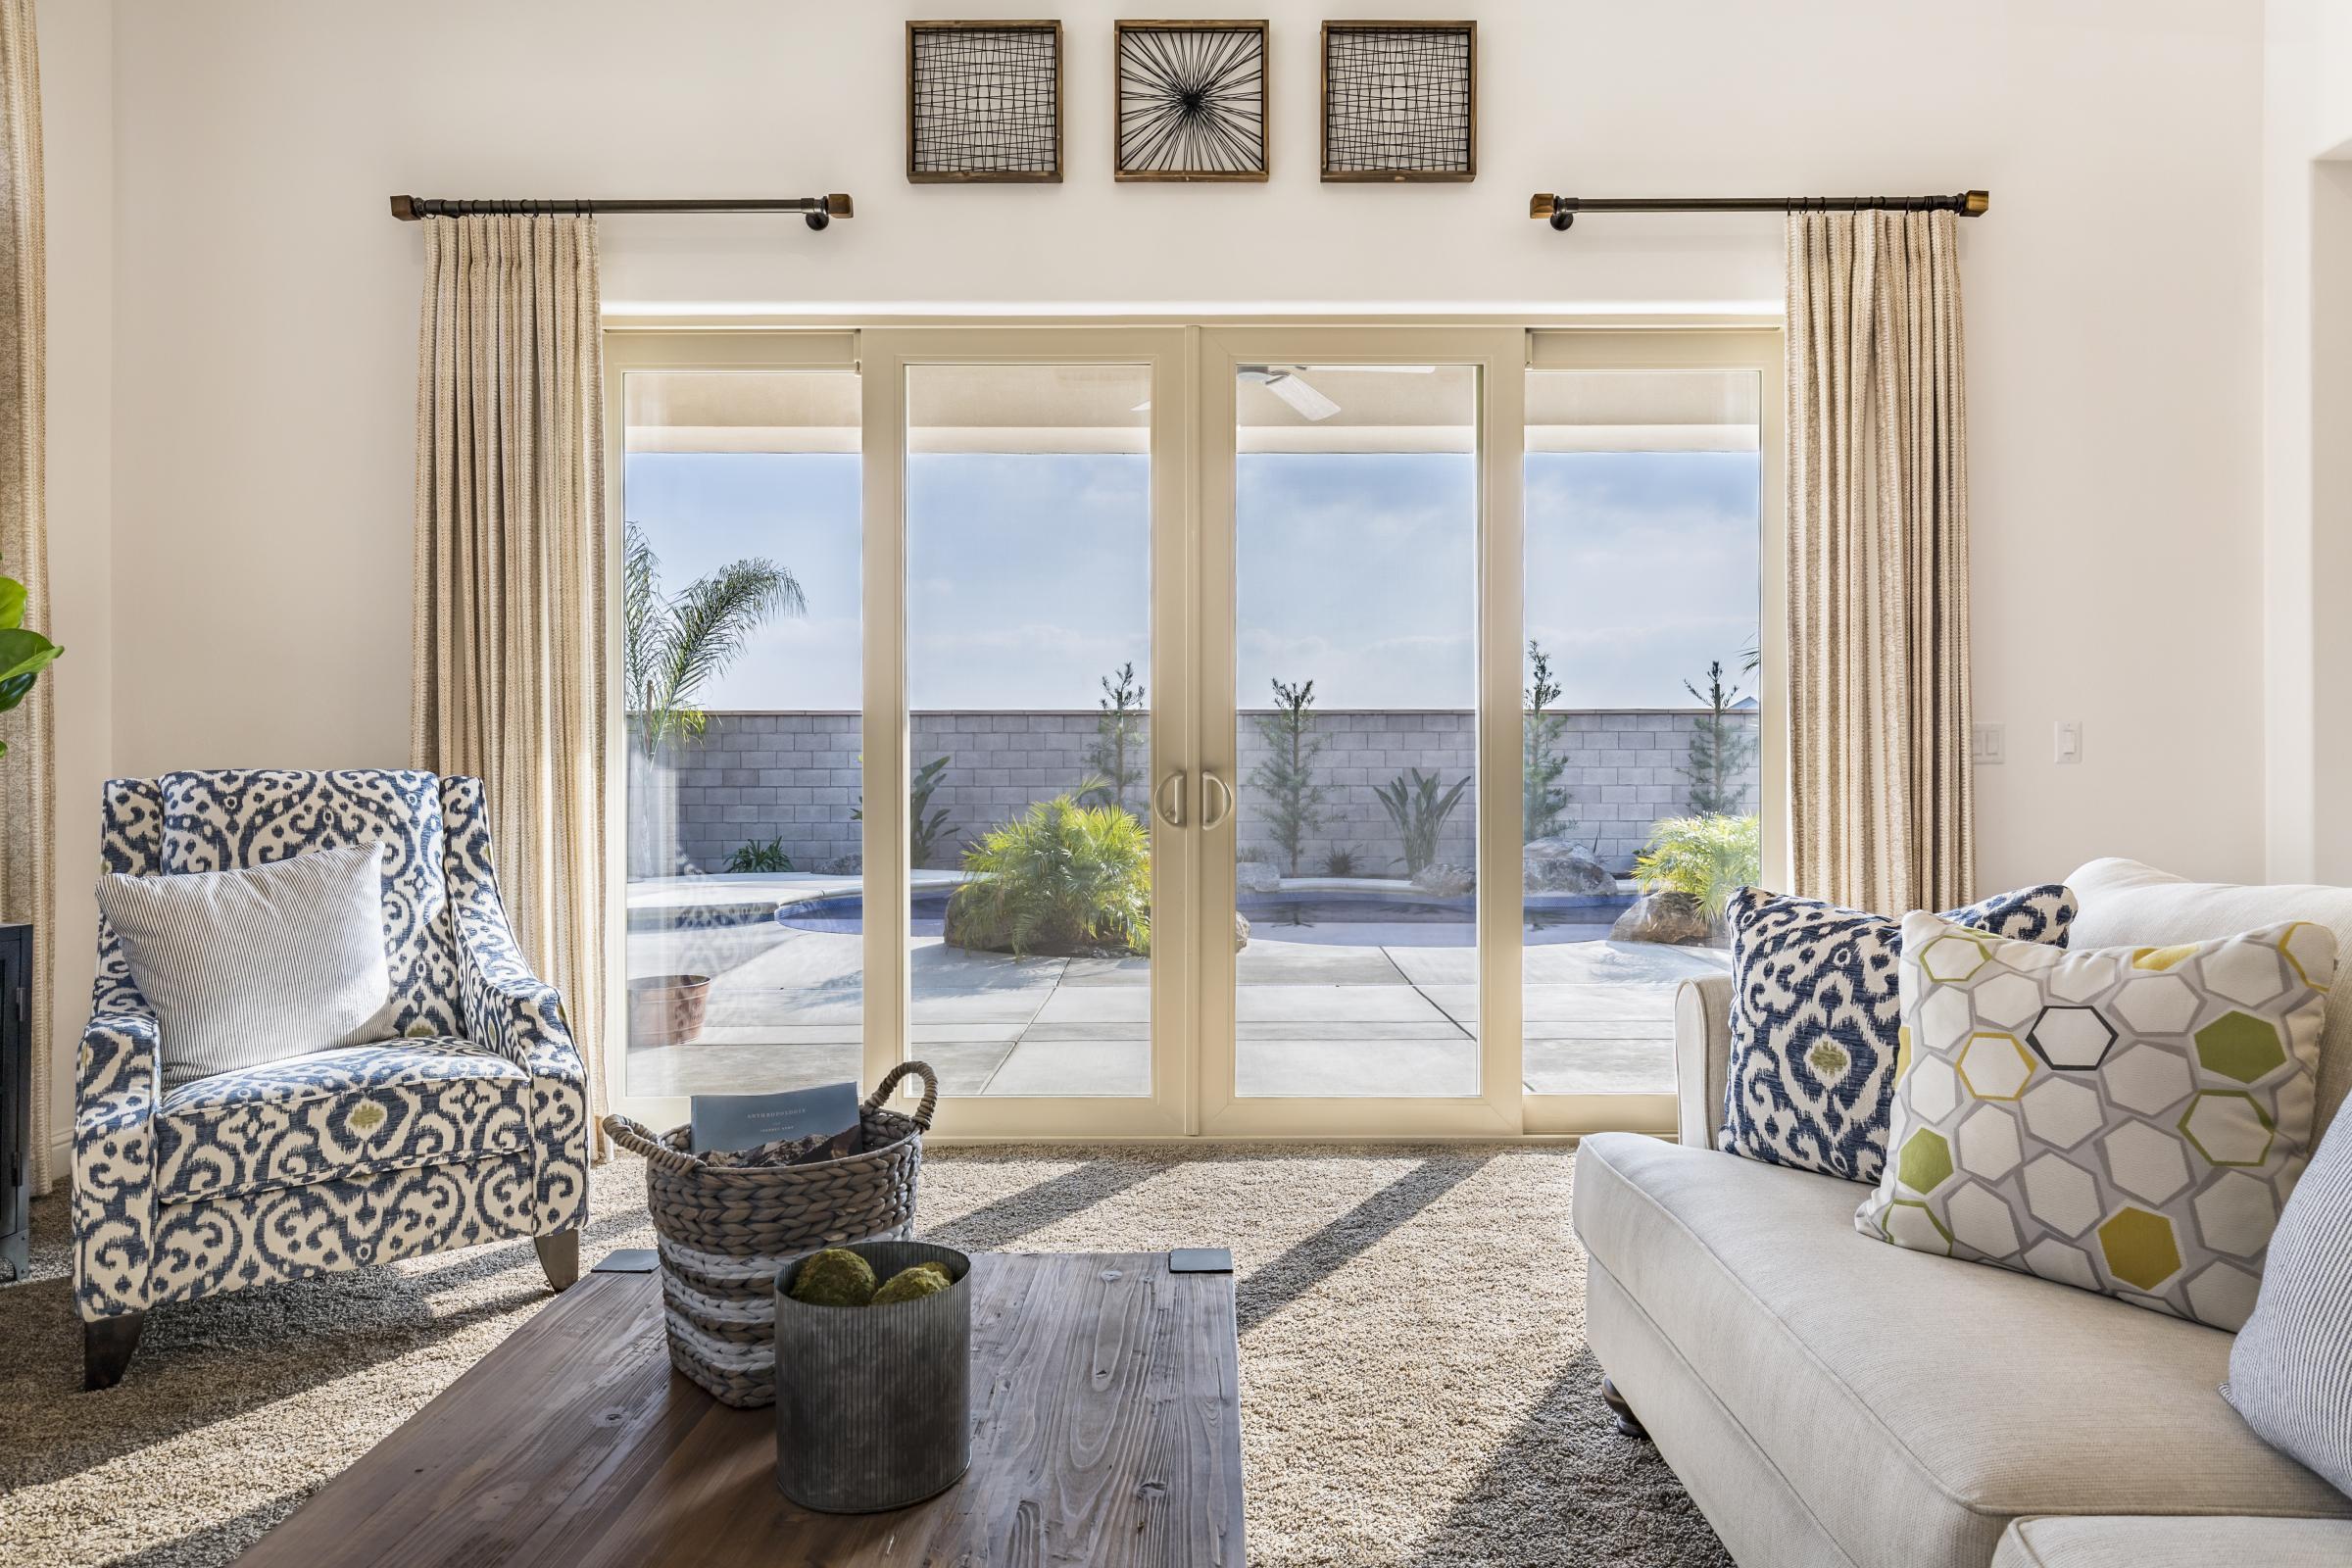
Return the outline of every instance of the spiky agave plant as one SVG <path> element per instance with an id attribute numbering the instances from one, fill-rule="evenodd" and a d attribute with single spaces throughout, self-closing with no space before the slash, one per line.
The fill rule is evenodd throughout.
<path id="1" fill-rule="evenodd" d="M 1441 773 L 1424 774 L 1416 767 L 1374 789 L 1375 796 L 1400 833 L 1404 851 L 1402 858 L 1407 877 L 1415 876 L 1435 860 L 1444 825 L 1460 802 L 1471 780 L 1467 776 L 1443 789 Z"/>
<path id="2" fill-rule="evenodd" d="M 1132 813 L 1111 806 L 1087 807 L 1065 795 L 1032 805 L 1022 816 L 992 829 L 964 857 L 968 878 L 952 896 L 947 925 L 963 947 L 1025 954 L 1066 954 L 1104 950 L 1142 955 L 1150 951 L 1151 890 L 1150 834 Z"/>
<path id="3" fill-rule="evenodd" d="M 741 655 L 752 631 L 777 613 L 805 614 L 806 599 L 800 584 L 788 569 L 763 558 L 739 559 L 694 581 L 673 597 L 665 597 L 661 588 L 659 559 L 639 523 L 624 522 L 623 596 L 624 625 L 623 671 L 627 699 L 641 724 L 640 740 L 649 759 L 656 758 L 664 741 L 703 734 L 708 716 L 695 701 L 705 683 L 718 675 Z"/>
<path id="4" fill-rule="evenodd" d="M 1674 893 L 1689 898 L 1710 921 L 1722 920 L 1732 895 L 1760 877 L 1760 819 L 1754 815 L 1708 814 L 1660 819 L 1654 826 L 1649 845 L 1635 860 L 1634 878 L 1644 893 Z"/>

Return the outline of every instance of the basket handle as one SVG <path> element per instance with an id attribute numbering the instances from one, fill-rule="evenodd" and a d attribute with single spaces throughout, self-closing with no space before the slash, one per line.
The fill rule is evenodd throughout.
<path id="1" fill-rule="evenodd" d="M 618 1113 L 612 1113 L 604 1118 L 602 1125 L 606 1133 L 618 1146 L 656 1165 L 678 1174 L 690 1173 L 699 1169 L 703 1161 L 677 1150 L 641 1123 Z"/>
<path id="2" fill-rule="evenodd" d="M 883 1107 L 889 1096 L 904 1078 L 910 1074 L 920 1075 L 925 1087 L 925 1094 L 911 1117 L 919 1131 L 929 1131 L 934 1114 L 939 1092 L 938 1079 L 928 1064 L 918 1059 L 900 1063 L 891 1069 L 864 1102 L 863 1111 L 873 1111 Z"/>

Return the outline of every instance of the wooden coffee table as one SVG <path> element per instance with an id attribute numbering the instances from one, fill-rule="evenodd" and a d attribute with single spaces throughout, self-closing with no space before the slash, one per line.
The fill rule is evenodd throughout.
<path id="1" fill-rule="evenodd" d="M 657 1274 L 592 1271 L 258 1543 L 239 1561 L 256 1568 L 455 1563 L 598 1568 L 602 1565 L 981 1565 L 1081 1562 L 1097 1567 L 1245 1564 L 1235 1306 L 1231 1274 L 1171 1274 L 1165 1253 L 974 1253 L 971 1469 L 942 1495 L 904 1510 L 869 1516 L 815 1515 L 790 1504 L 775 1488 L 773 1410 L 731 1410 L 669 1368 Z"/>

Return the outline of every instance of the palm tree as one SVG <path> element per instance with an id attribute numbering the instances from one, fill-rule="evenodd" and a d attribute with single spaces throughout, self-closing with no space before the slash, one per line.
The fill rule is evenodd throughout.
<path id="1" fill-rule="evenodd" d="M 643 724 L 642 739 L 648 759 L 656 757 L 663 740 L 702 734 L 708 717 L 694 701 L 704 683 L 721 673 L 742 652 L 752 631 L 775 613 L 805 614 L 806 603 L 802 587 L 788 569 L 761 557 L 736 561 L 695 581 L 674 597 L 664 598 L 661 588 L 659 560 L 639 523 L 624 522 L 624 683 Z"/>

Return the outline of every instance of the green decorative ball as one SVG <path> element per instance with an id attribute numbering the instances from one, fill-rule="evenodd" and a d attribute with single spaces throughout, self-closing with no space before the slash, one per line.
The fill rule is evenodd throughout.
<path id="1" fill-rule="evenodd" d="M 806 1303 L 838 1306 L 865 1306 L 876 1298 L 875 1276 L 867 1261 L 857 1253 L 841 1249 L 827 1249 L 810 1255 L 798 1269 L 790 1293 L 792 1298 Z"/>
<path id="2" fill-rule="evenodd" d="M 873 1294 L 870 1304 L 879 1305 L 917 1299 L 947 1290 L 952 1283 L 944 1267 L 935 1263 L 926 1263 L 907 1268 L 895 1275 Z"/>

